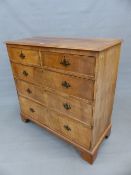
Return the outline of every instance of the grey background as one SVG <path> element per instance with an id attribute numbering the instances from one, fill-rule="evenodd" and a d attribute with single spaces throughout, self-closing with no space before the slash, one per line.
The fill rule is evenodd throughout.
<path id="1" fill-rule="evenodd" d="M 52 174 L 61 175 L 78 175 L 82 174 L 105 175 L 130 175 L 131 173 L 131 90 L 131 60 L 130 56 L 131 48 L 131 0 L 112 0 L 108 1 L 104 0 L 64 0 L 27 0 L 23 1 L 13 0 L 0 0 L 0 175 L 33 175 L 37 174 L 41 175 L 45 174 L 48 175 Z M 49 133 L 47 131 L 32 123 L 26 124 L 20 121 L 18 101 L 7 55 L 5 45 L 2 43 L 6 40 L 17 39 L 25 37 L 35 36 L 37 35 L 49 36 L 80 37 L 92 37 L 121 38 L 124 40 L 122 48 L 121 56 L 114 108 L 113 113 L 113 124 L 112 133 L 109 139 L 102 144 L 97 158 L 95 162 L 92 166 L 87 163 L 79 157 L 79 152 L 70 145 Z"/>

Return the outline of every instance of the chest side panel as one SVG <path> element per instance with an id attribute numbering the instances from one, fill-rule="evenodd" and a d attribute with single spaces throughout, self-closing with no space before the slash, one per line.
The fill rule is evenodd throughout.
<path id="1" fill-rule="evenodd" d="M 92 146 L 94 146 L 97 142 L 104 131 L 108 126 L 111 122 L 111 117 L 113 106 L 114 98 L 116 83 L 118 68 L 120 52 L 120 45 L 119 45 L 112 47 L 107 50 L 100 52 L 99 57 L 97 60 L 96 67 L 96 72 L 97 72 L 95 85 L 94 92 L 95 90 L 94 94 L 95 104 L 93 110 L 93 118 L 94 122 L 93 135 L 93 142 Z"/>

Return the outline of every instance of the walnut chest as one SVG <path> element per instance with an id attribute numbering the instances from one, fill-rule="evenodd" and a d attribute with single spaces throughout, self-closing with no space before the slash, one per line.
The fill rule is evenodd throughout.
<path id="1" fill-rule="evenodd" d="M 109 136 L 111 129 L 111 117 L 118 69 L 121 41 L 113 39 L 83 39 L 61 38 L 35 37 L 26 39 L 14 41 L 7 41 L 6 43 L 18 95 L 20 106 L 22 119 L 26 122 L 30 120 L 45 128 L 78 148 L 83 158 L 92 164 L 96 157 L 98 149 L 104 138 Z"/>

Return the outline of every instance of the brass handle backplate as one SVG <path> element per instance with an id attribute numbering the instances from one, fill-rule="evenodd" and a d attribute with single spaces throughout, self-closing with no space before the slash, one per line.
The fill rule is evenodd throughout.
<path id="1" fill-rule="evenodd" d="M 30 94 L 33 92 L 28 88 L 26 91 Z"/>
<path id="2" fill-rule="evenodd" d="M 66 103 L 63 103 L 64 108 L 67 110 L 71 109 L 71 108 L 70 104 Z"/>
<path id="3" fill-rule="evenodd" d="M 36 111 L 32 108 L 30 108 L 30 111 L 33 113 Z"/>
<path id="4" fill-rule="evenodd" d="M 62 85 L 63 87 L 68 88 L 72 86 L 68 83 L 69 82 L 64 81 L 63 80 Z"/>
<path id="5" fill-rule="evenodd" d="M 19 56 L 22 60 L 23 58 L 24 60 L 25 56 L 22 52 L 22 50 Z"/>
<path id="6" fill-rule="evenodd" d="M 71 129 L 68 125 L 64 125 L 64 127 L 67 131 L 71 131 Z"/>
<path id="7" fill-rule="evenodd" d="M 23 70 L 23 75 L 26 76 L 28 76 L 28 72 L 24 71 Z"/>
<path id="8" fill-rule="evenodd" d="M 60 64 L 61 64 L 66 67 L 70 65 L 70 63 L 66 58 L 65 60 L 65 56 L 64 59 L 61 60 Z"/>

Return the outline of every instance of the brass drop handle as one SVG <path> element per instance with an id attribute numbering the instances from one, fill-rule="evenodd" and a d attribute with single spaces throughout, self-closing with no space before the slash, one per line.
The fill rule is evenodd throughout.
<path id="1" fill-rule="evenodd" d="M 22 52 L 22 50 L 19 56 L 22 60 L 23 58 L 24 60 L 25 56 Z"/>
<path id="2" fill-rule="evenodd" d="M 36 111 L 32 108 L 30 108 L 30 111 L 33 113 Z"/>
<path id="3" fill-rule="evenodd" d="M 26 76 L 28 76 L 28 72 L 24 71 L 23 70 L 23 75 Z"/>
<path id="4" fill-rule="evenodd" d="M 70 104 L 66 103 L 63 103 L 63 105 L 66 110 L 70 110 L 71 108 Z"/>
<path id="5" fill-rule="evenodd" d="M 63 87 L 68 88 L 72 86 L 68 83 L 69 82 L 64 81 L 63 80 L 62 85 Z"/>
<path id="6" fill-rule="evenodd" d="M 26 91 L 30 94 L 33 92 L 28 88 Z"/>
<path id="7" fill-rule="evenodd" d="M 63 60 L 61 60 L 60 64 L 61 64 L 66 67 L 70 65 L 70 62 L 69 61 L 65 59 L 65 56 Z"/>
<path id="8" fill-rule="evenodd" d="M 71 129 L 68 125 L 64 125 L 64 127 L 67 131 L 71 131 Z"/>

